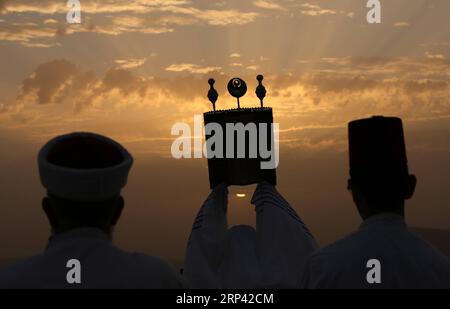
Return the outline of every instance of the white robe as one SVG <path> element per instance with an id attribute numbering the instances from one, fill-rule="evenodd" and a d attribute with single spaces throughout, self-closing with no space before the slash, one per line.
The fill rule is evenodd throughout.
<path id="1" fill-rule="evenodd" d="M 403 218 L 393 214 L 382 214 L 370 218 L 363 222 L 359 230 L 353 234 L 339 241 L 312 254 L 305 273 L 302 277 L 300 286 L 304 288 L 331 288 L 335 289 L 346 288 L 450 288 L 450 260 L 432 247 L 421 238 L 408 230 Z M 375 264 L 368 264 L 369 260 L 379 260 L 379 269 L 375 269 Z M 373 283 L 373 278 L 379 278 L 381 283 Z M 366 278 L 369 273 L 369 282 Z"/>
<path id="2" fill-rule="evenodd" d="M 125 252 L 114 246 L 106 234 L 101 230 L 90 228 L 80 228 L 56 236 L 51 239 L 46 250 L 41 254 L 0 271 L 0 288 L 12 289 L 35 288 L 41 289 L 52 288 L 111 288 L 115 289 L 122 288 L 157 289 L 162 288 L 174 289 L 184 287 L 184 282 L 176 270 L 162 260 L 141 254 Z M 68 284 L 66 277 L 71 268 L 67 268 L 67 262 L 72 259 L 78 259 L 81 265 L 80 272 L 81 284 Z"/>
<path id="3" fill-rule="evenodd" d="M 203 205 L 193 225 L 193 229 L 187 247 L 184 273 L 191 287 L 198 288 L 294 288 L 297 284 L 308 257 L 317 247 L 314 239 L 309 231 L 289 204 L 277 191 L 274 186 L 265 183 L 258 186 L 252 199 L 256 213 L 256 230 L 248 226 L 235 226 L 228 230 L 227 219 L 227 203 L 228 189 L 223 185 L 218 187 L 212 192 Z"/>

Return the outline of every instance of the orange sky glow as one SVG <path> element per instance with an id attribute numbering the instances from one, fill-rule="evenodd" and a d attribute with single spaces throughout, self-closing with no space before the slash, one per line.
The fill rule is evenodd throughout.
<path id="1" fill-rule="evenodd" d="M 115 233 L 118 244 L 127 249 L 158 255 L 174 260 L 181 260 L 194 216 L 209 192 L 206 159 L 175 160 L 170 155 L 172 125 L 177 122 L 193 123 L 193 117 L 212 109 L 207 97 L 209 77 L 215 78 L 219 96 L 218 109 L 234 108 L 236 100 L 227 93 L 226 84 L 230 78 L 238 76 L 246 80 L 250 91 L 240 102 L 245 107 L 258 106 L 259 102 L 254 93 L 257 74 L 264 74 L 267 91 L 266 105 L 273 108 L 275 120 L 280 124 L 280 158 L 278 187 L 323 244 L 336 240 L 357 227 L 359 220 L 346 186 L 348 174 L 346 125 L 351 120 L 375 115 L 398 116 L 404 119 L 410 170 L 419 177 L 417 196 L 406 206 L 410 225 L 450 230 L 450 162 L 450 25 L 448 0 L 398 0 L 382 1 L 382 24 L 367 24 L 365 1 L 241 0 L 194 1 L 150 0 L 82 0 L 82 24 L 66 23 L 66 1 L 50 0 L 0 0 L 0 174 L 0 259 L 28 256 L 40 251 L 45 245 L 49 230 L 40 202 L 44 192 L 39 183 L 36 164 L 36 153 L 45 142 L 56 135 L 74 131 L 92 131 L 110 136 L 123 144 L 137 159 L 124 195 L 128 204 Z M 233 188 L 230 197 L 230 224 L 254 224 L 254 216 L 250 201 L 254 187 Z"/>

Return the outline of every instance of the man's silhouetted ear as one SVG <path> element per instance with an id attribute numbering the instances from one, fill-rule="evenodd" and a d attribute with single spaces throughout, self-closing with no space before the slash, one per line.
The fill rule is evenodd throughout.
<path id="1" fill-rule="evenodd" d="M 57 219 L 54 212 L 52 202 L 50 198 L 46 197 L 42 199 L 42 208 L 43 210 L 46 214 L 48 219 L 51 226 L 51 227 L 55 228 L 57 225 Z"/>
<path id="2" fill-rule="evenodd" d="M 347 180 L 347 189 L 348 191 L 352 191 L 352 182 L 351 178 Z"/>
<path id="3" fill-rule="evenodd" d="M 113 215 L 111 219 L 111 225 L 114 226 L 116 225 L 121 215 L 122 211 L 124 207 L 124 201 L 123 197 L 119 197 L 116 203 Z"/>
<path id="4" fill-rule="evenodd" d="M 416 188 L 417 182 L 417 177 L 414 175 L 409 175 L 408 178 L 407 182 L 407 186 L 405 194 L 405 198 L 406 200 L 411 199 L 414 194 Z"/>

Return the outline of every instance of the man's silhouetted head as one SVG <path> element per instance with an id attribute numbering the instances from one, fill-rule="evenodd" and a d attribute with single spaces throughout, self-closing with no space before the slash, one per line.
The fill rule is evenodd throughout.
<path id="1" fill-rule="evenodd" d="M 412 197 L 414 193 L 416 184 L 416 177 L 409 174 L 402 122 L 400 118 L 386 117 L 372 117 L 372 118 L 353 121 L 349 125 L 350 180 L 348 184 L 361 217 L 365 219 L 373 215 L 384 213 L 396 213 L 404 216 L 404 201 Z"/>
<path id="2" fill-rule="evenodd" d="M 124 207 L 124 199 L 120 196 L 105 201 L 97 202 L 80 202 L 64 199 L 48 194 L 48 196 L 43 199 L 42 204 L 43 209 L 47 216 L 54 234 L 57 234 L 77 228 L 82 227 L 89 227 L 101 229 L 109 235 L 112 235 L 112 228 L 116 225 Z"/>
<path id="3" fill-rule="evenodd" d="M 122 188 L 126 185 L 128 174 L 133 162 L 131 155 L 121 145 L 106 137 L 90 133 L 75 133 L 55 138 L 46 144 L 40 152 L 38 158 L 40 176 L 42 184 L 47 190 L 48 194 L 43 200 L 42 205 L 52 227 L 53 233 L 61 233 L 78 227 L 92 227 L 99 228 L 110 234 L 113 226 L 117 223 L 124 206 L 124 201 L 120 194 Z"/>

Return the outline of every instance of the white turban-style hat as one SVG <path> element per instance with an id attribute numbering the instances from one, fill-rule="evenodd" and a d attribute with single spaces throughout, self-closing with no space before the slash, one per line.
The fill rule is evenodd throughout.
<path id="1" fill-rule="evenodd" d="M 129 172 L 133 163 L 133 158 L 123 146 L 107 137 L 92 133 L 74 133 L 53 138 L 40 151 L 38 157 L 39 172 L 42 185 L 46 188 L 49 193 L 58 197 L 74 201 L 89 202 L 104 201 L 119 195 L 122 188 L 126 185 Z"/>

